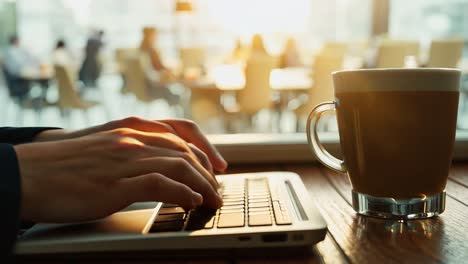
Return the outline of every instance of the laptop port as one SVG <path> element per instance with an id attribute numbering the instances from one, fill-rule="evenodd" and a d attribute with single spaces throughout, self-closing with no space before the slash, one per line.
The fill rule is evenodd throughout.
<path id="1" fill-rule="evenodd" d="M 280 233 L 276 234 L 270 234 L 262 235 L 262 241 L 267 243 L 274 242 L 283 242 L 287 241 L 287 234 L 285 233 Z"/>
<path id="2" fill-rule="evenodd" d="M 238 240 L 242 242 L 249 241 L 251 240 L 251 237 L 249 236 L 242 236 L 238 237 Z"/>

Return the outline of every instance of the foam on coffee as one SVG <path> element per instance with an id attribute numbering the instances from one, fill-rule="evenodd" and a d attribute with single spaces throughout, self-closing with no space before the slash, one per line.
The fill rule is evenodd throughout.
<path id="1" fill-rule="evenodd" d="M 333 73 L 334 86 L 336 93 L 345 92 L 393 91 L 459 91 L 459 80 L 461 71 L 456 69 L 442 68 L 422 68 L 402 69 L 395 68 L 393 69 L 370 69 L 352 70 L 338 71 Z"/>

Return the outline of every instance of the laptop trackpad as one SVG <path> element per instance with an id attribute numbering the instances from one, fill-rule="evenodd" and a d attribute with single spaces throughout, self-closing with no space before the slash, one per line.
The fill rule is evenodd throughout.
<path id="1" fill-rule="evenodd" d="M 96 221 L 79 223 L 59 224 L 37 224 L 22 235 L 20 240 L 28 240 L 38 238 L 54 239 L 61 238 L 68 238 L 72 237 L 77 238 L 87 238 L 97 236 L 123 234 L 141 234 L 145 226 L 152 216 L 157 203 L 139 203 L 130 206 L 121 211 L 110 216 Z"/>

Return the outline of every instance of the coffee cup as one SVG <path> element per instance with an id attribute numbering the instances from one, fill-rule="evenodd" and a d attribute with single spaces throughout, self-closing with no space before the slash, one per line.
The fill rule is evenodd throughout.
<path id="1" fill-rule="evenodd" d="M 459 93 L 460 71 L 455 69 L 416 68 L 418 69 L 372 69 L 339 71 L 332 74 L 335 91 L 335 101 L 318 104 L 310 113 L 307 124 L 307 135 L 309 146 L 320 162 L 331 169 L 348 174 L 351 183 L 353 207 L 358 214 L 387 218 L 410 219 L 431 217 L 442 213 L 445 208 L 445 189 L 451 162 L 455 139 Z M 327 152 L 320 142 L 317 131 L 317 125 L 320 118 L 327 111 L 336 111 L 343 160 L 338 159 Z"/>

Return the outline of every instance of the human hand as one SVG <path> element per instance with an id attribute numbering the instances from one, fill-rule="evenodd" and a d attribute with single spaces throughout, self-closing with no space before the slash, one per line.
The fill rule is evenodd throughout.
<path id="1" fill-rule="evenodd" d="M 209 142 L 196 124 L 188 120 L 147 120 L 136 117 L 130 117 L 124 119 L 113 121 L 100 125 L 76 131 L 58 130 L 47 130 L 42 132 L 35 138 L 35 142 L 53 141 L 67 139 L 77 138 L 99 132 L 108 131 L 121 128 L 129 128 L 143 132 L 162 133 L 171 133 L 179 137 L 188 142 L 192 152 L 197 156 L 199 160 L 206 169 L 211 172 L 223 172 L 227 167 L 227 163 L 215 148 Z"/>
<path id="2" fill-rule="evenodd" d="M 218 208 L 223 204 L 216 189 L 218 186 L 214 178 L 199 162 L 186 142 L 180 137 L 170 132 L 153 133 L 127 128 L 119 128 L 70 139 L 63 140 L 19 145 L 15 146 L 20 169 L 22 193 L 21 212 L 22 219 L 39 222 L 69 222 L 91 220 L 107 216 L 135 202 L 146 201 L 157 201 L 173 203 L 189 209 L 204 204 L 209 207 Z M 182 131 L 182 135 L 194 139 L 194 143 L 208 149 L 212 146 L 199 142 L 205 139 L 187 134 L 194 129 L 183 129 L 188 123 L 170 120 L 165 123 L 146 123 L 139 120 L 135 126 L 146 124 L 163 130 L 164 124 Z M 107 126 L 120 125 L 112 122 Z"/>

